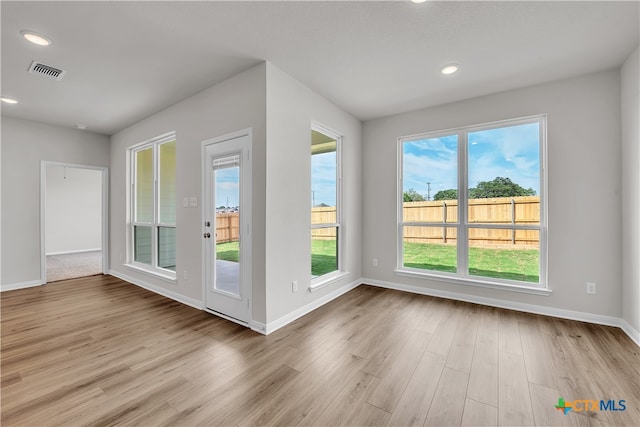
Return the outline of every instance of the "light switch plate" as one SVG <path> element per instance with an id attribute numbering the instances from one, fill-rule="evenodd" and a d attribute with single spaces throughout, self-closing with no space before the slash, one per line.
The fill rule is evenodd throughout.
<path id="1" fill-rule="evenodd" d="M 189 200 L 189 206 L 192 207 L 197 207 L 197 197 L 190 197 Z"/>

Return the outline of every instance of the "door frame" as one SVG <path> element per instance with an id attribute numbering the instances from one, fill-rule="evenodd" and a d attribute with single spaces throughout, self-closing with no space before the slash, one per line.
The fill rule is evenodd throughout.
<path id="1" fill-rule="evenodd" d="M 102 204 L 101 239 L 102 263 L 102 274 L 107 274 L 109 269 L 109 191 L 109 168 L 98 166 L 80 164 L 41 160 L 40 177 L 40 256 L 40 283 L 43 285 L 47 283 L 46 270 L 46 235 L 45 231 L 46 209 L 46 183 L 47 167 L 51 166 L 66 167 L 90 170 L 97 170 L 102 172 L 101 189 Z"/>
<path id="2" fill-rule="evenodd" d="M 246 256 L 242 258 L 241 277 L 248 282 L 245 291 L 248 300 L 246 322 L 213 310 L 207 307 L 207 288 L 209 284 L 209 275 L 206 245 L 208 240 L 202 238 L 201 250 L 202 256 L 202 293 L 203 309 L 207 312 L 250 328 L 253 323 L 253 303 L 252 292 L 253 288 L 252 241 L 252 211 L 253 188 L 252 181 L 253 177 L 252 164 L 252 128 L 247 128 L 202 141 L 201 148 L 201 235 L 207 232 L 205 225 L 207 218 L 208 184 L 207 180 L 208 170 L 207 148 L 216 144 L 229 141 L 243 137 L 247 137 L 249 141 L 249 159 L 242 191 L 248 192 L 248 197 L 242 197 L 241 209 L 248 214 L 241 216 L 241 231 L 245 230 L 245 236 L 241 248 Z"/>

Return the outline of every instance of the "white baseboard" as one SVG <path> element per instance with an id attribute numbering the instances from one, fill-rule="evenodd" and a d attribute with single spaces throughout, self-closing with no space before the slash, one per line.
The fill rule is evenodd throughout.
<path id="1" fill-rule="evenodd" d="M 363 278 L 361 283 L 392 289 L 461 301 L 525 312 L 586 322 L 619 327 L 621 326 L 621 319 L 616 317 L 587 313 L 555 308 L 483 297 L 433 289 L 401 284 L 371 279 Z"/>
<path id="2" fill-rule="evenodd" d="M 100 251 L 103 249 L 99 247 L 97 248 L 93 248 L 76 250 L 66 251 L 62 251 L 46 253 L 45 256 L 60 255 L 73 254 L 77 253 L 92 252 Z"/>
<path id="3" fill-rule="evenodd" d="M 259 333 L 263 335 L 267 335 L 266 330 L 266 325 L 260 322 L 255 321 L 251 321 L 249 327 L 254 331 Z"/>
<path id="4" fill-rule="evenodd" d="M 178 293 L 146 282 L 114 270 L 110 270 L 109 274 L 130 283 L 179 302 L 197 309 L 204 310 L 204 305 L 202 301 L 191 298 Z"/>
<path id="5" fill-rule="evenodd" d="M 45 284 L 43 283 L 42 283 L 40 279 L 36 280 L 22 282 L 10 284 L 0 285 L 0 292 L 2 292 L 14 290 L 27 288 L 39 286 Z"/>
<path id="6" fill-rule="evenodd" d="M 255 322 L 258 327 L 264 329 L 253 329 L 266 335 L 267 335 L 283 327 L 301 317 L 355 288 L 361 284 L 363 280 L 356 280 L 341 287 L 322 297 L 317 299 L 302 307 L 276 320 L 263 325 Z"/>
<path id="7" fill-rule="evenodd" d="M 630 338 L 633 341 L 640 347 L 640 331 L 637 330 L 628 323 L 625 319 L 621 319 L 621 323 L 620 326 L 621 328 Z"/>

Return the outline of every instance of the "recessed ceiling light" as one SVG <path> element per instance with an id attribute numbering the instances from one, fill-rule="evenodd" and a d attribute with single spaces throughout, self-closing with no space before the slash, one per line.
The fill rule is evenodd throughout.
<path id="1" fill-rule="evenodd" d="M 428 0 L 411 0 L 412 3 L 418 4 L 426 2 Z"/>
<path id="2" fill-rule="evenodd" d="M 82 124 L 76 124 L 74 125 L 77 129 L 81 130 L 85 130 L 87 127 L 86 125 Z"/>
<path id="3" fill-rule="evenodd" d="M 32 31 L 27 30 L 23 30 L 19 32 L 25 39 L 34 44 L 42 46 L 47 46 L 52 44 L 52 40 L 45 36 Z"/>
<path id="4" fill-rule="evenodd" d="M 17 104 L 18 102 L 18 101 L 12 98 L 6 97 L 1 97 L 0 100 L 5 103 L 10 104 Z"/>
<path id="5" fill-rule="evenodd" d="M 441 73 L 445 75 L 449 75 L 454 73 L 458 71 L 459 69 L 459 65 L 457 64 L 448 64 L 441 69 Z"/>

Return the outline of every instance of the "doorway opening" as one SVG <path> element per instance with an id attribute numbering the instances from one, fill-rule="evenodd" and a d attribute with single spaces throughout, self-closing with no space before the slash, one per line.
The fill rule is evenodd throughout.
<path id="1" fill-rule="evenodd" d="M 48 283 L 75 278 L 107 273 L 107 192 L 108 172 L 106 168 L 54 162 L 41 162 L 41 283 Z"/>

